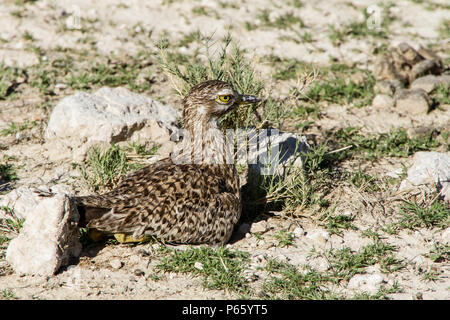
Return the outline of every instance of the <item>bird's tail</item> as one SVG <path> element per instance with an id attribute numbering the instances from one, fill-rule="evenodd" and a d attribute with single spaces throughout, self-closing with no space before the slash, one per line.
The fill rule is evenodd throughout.
<path id="1" fill-rule="evenodd" d="M 80 214 L 80 218 L 79 227 L 85 227 L 91 221 L 99 218 L 106 214 L 111 209 L 111 205 L 110 201 L 106 198 L 98 195 L 92 196 L 84 196 L 74 197 L 74 201 L 77 207 L 78 213 Z"/>

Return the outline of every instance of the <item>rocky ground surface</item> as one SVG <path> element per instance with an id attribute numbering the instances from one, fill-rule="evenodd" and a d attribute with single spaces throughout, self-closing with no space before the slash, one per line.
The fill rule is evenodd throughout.
<path id="1" fill-rule="evenodd" d="M 450 299 L 449 152 L 450 106 L 449 96 L 450 8 L 446 1 L 405 1 L 376 3 L 372 1 L 272 1 L 268 0 L 190 1 L 164 0 L 156 1 L 40 1 L 8 0 L 0 4 L 0 131 L 0 299 L 213 299 L 256 298 L 307 299 L 333 298 L 418 299 Z M 317 170 L 310 178 L 313 187 L 305 203 L 295 201 L 277 209 L 272 208 L 245 215 L 225 251 L 214 252 L 183 246 L 174 247 L 192 254 L 186 259 L 177 259 L 172 246 L 164 247 L 157 243 L 119 244 L 113 240 L 95 244 L 84 239 L 80 258 L 59 270 L 55 276 L 19 275 L 6 260 L 6 247 L 18 235 L 22 222 L 11 218 L 18 215 L 4 200 L 21 187 L 48 187 L 64 184 L 75 194 L 95 193 L 93 180 L 82 169 L 89 165 L 86 153 L 102 132 L 104 144 L 117 143 L 122 148 L 135 150 L 127 153 L 127 163 L 146 163 L 167 155 L 173 143 L 168 132 L 176 126 L 181 99 L 173 80 L 158 64 L 158 42 L 165 41 L 172 60 L 183 68 L 206 52 L 196 38 L 199 31 L 211 37 L 211 53 L 220 48 L 222 38 L 229 32 L 255 68 L 258 79 L 264 82 L 263 97 L 274 104 L 259 111 L 263 118 L 281 130 L 305 135 L 311 147 L 323 146 L 336 157 L 325 166 L 328 173 L 324 179 Z M 94 95 L 106 97 L 114 105 L 114 94 L 103 87 L 120 87 L 139 96 L 158 111 L 159 104 L 174 107 L 163 119 L 141 122 L 139 110 L 131 108 L 122 124 L 113 107 L 100 110 L 89 109 L 84 120 L 76 113 L 52 124 L 52 113 L 65 97 Z M 141 142 L 147 149 L 158 143 L 157 151 L 143 154 L 135 149 Z M 109 127 L 96 128 L 93 119 L 108 119 Z M 236 278 L 218 281 L 216 274 L 235 274 Z M 408 168 L 426 168 L 413 177 Z M 240 251 L 247 257 L 240 261 Z M 100 114 L 113 112 L 106 118 Z"/>

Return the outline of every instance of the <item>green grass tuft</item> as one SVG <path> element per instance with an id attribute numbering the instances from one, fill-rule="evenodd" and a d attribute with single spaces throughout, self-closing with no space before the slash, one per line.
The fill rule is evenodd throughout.
<path id="1" fill-rule="evenodd" d="M 285 230 L 281 230 L 276 234 L 275 233 L 274 238 L 278 240 L 278 244 L 277 246 L 282 248 L 285 247 L 291 246 L 293 245 L 294 237 L 293 233 L 289 232 L 288 232 Z"/>
<path id="2" fill-rule="evenodd" d="M 392 129 L 389 133 L 376 135 L 372 134 L 365 135 L 360 132 L 360 128 L 348 127 L 349 128 L 340 129 L 335 132 L 330 133 L 331 139 L 341 147 L 351 146 L 353 147 L 338 154 L 343 159 L 351 157 L 358 158 L 362 158 L 366 160 L 374 160 L 385 157 L 407 157 L 419 151 L 430 151 L 442 145 L 436 138 L 437 134 L 433 129 L 426 134 L 415 138 L 409 138 L 405 129 L 402 128 Z"/>
<path id="3" fill-rule="evenodd" d="M 216 249 L 208 248 L 193 248 L 191 247 L 185 250 L 169 249 L 165 249 L 169 255 L 163 259 L 161 263 L 157 265 L 157 269 L 167 272 L 186 273 L 191 273 L 202 277 L 204 286 L 209 289 L 226 290 L 237 293 L 244 294 L 248 290 L 243 272 L 246 264 L 249 260 L 249 254 L 244 252 L 230 250 L 224 247 L 220 247 Z M 195 268 L 196 262 L 201 264 L 201 268 Z"/>
<path id="4" fill-rule="evenodd" d="M 13 181 L 18 179 L 17 173 L 13 165 L 8 163 L 3 163 L 5 164 L 0 164 L 0 185 L 4 183 L 4 182 L 8 182 Z"/>
<path id="5" fill-rule="evenodd" d="M 89 150 L 87 157 L 86 164 L 81 167 L 82 177 L 91 188 L 95 191 L 102 189 L 111 189 L 118 183 L 122 175 L 135 168 L 138 166 L 130 164 L 127 160 L 126 152 L 118 146 L 113 144 L 107 149 L 102 151 L 101 147 L 94 147 Z"/>
<path id="6" fill-rule="evenodd" d="M 396 228 L 405 229 L 430 228 L 435 227 L 443 229 L 447 228 L 450 224 L 450 204 L 437 198 L 428 203 L 425 201 L 419 203 L 416 200 L 410 201 L 400 205 L 400 211 L 401 217 L 400 221 L 394 224 Z"/>
<path id="7" fill-rule="evenodd" d="M 438 263 L 446 262 L 450 261 L 450 244 L 446 243 L 444 244 L 434 244 L 433 248 L 429 253 L 424 255 L 426 256 L 432 260 L 433 262 Z"/>
<path id="8" fill-rule="evenodd" d="M 158 45 L 160 49 L 159 61 L 160 65 L 167 73 L 171 79 L 174 88 L 180 96 L 184 97 L 193 86 L 203 81 L 210 79 L 216 79 L 228 82 L 240 93 L 259 95 L 263 88 L 263 82 L 257 79 L 255 71 L 251 63 L 246 60 L 244 56 L 245 52 L 235 43 L 233 43 L 231 36 L 227 35 L 222 40 L 222 48 L 215 54 L 211 53 L 212 43 L 211 37 L 206 37 L 202 36 L 196 41 L 201 43 L 205 55 L 201 57 L 197 54 L 193 56 L 181 56 L 168 51 L 168 45 L 166 41 L 162 40 Z M 249 118 L 255 106 L 242 106 L 224 117 L 222 121 L 223 128 L 237 128 L 249 124 Z M 206 61 L 200 59 L 204 57 Z M 180 68 L 181 64 L 185 68 Z"/>
<path id="9" fill-rule="evenodd" d="M 342 234 L 342 229 L 346 230 L 350 229 L 355 230 L 357 230 L 357 226 L 356 228 L 352 223 L 354 219 L 354 217 L 345 215 L 328 215 L 325 219 L 325 226 L 329 232 L 330 231 L 333 234 Z"/>
<path id="10" fill-rule="evenodd" d="M 318 103 L 323 101 L 327 101 L 331 103 L 342 104 L 349 104 L 355 102 L 357 107 L 368 105 L 370 104 L 374 96 L 374 89 L 373 89 L 375 82 L 374 78 L 370 75 L 368 75 L 366 81 L 360 83 L 356 83 L 351 80 L 347 80 L 343 78 L 329 79 L 317 83 L 310 88 L 303 99 L 314 103 Z"/>
<path id="11" fill-rule="evenodd" d="M 9 67 L 4 64 L 0 62 L 0 101 L 13 98 L 15 93 L 17 92 L 17 89 L 21 82 L 18 81 L 19 78 L 22 78 L 26 79 L 26 74 L 24 70 L 16 67 Z"/>
<path id="12" fill-rule="evenodd" d="M 18 298 L 14 292 L 12 290 L 8 289 L 2 289 L 4 290 L 0 291 L 0 300 L 11 300 L 18 299 Z"/>
<path id="13" fill-rule="evenodd" d="M 286 29 L 290 28 L 295 25 L 297 25 L 302 28 L 306 26 L 305 25 L 302 20 L 302 19 L 298 17 L 291 12 L 289 12 L 279 16 L 274 19 L 270 19 L 270 9 L 264 9 L 260 11 L 257 17 L 261 22 L 262 26 L 271 28 Z"/>
<path id="14" fill-rule="evenodd" d="M 269 277 L 264 281 L 262 289 L 262 298 L 269 299 L 281 299 L 296 300 L 300 299 L 311 300 L 320 300 L 341 299 L 342 297 L 324 287 L 331 281 L 327 273 L 321 273 L 311 269 L 306 270 L 306 272 L 301 272 L 294 266 L 290 264 L 281 262 L 274 260 L 269 260 L 264 270 L 269 273 Z"/>

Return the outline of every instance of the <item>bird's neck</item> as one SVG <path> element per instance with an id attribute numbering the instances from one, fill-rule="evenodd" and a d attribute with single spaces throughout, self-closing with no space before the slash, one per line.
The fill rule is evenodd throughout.
<path id="1" fill-rule="evenodd" d="M 178 162 L 201 164 L 233 164 L 233 159 L 232 155 L 233 147 L 233 141 L 229 141 L 226 135 L 224 135 L 220 127 L 218 118 L 209 118 L 208 120 L 204 119 L 197 119 L 197 121 L 189 121 L 185 122 L 185 128 L 183 140 L 181 143 L 176 146 L 173 154 Z"/>

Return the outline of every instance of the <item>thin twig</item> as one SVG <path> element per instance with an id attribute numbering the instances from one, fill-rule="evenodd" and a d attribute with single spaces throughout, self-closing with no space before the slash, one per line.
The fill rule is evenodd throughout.
<path id="1" fill-rule="evenodd" d="M 326 153 L 325 154 L 327 155 L 335 153 L 344 151 L 353 147 L 353 145 L 350 145 L 339 149 L 333 150 Z"/>
<path id="2" fill-rule="evenodd" d="M 226 272 L 228 273 L 229 271 L 224 262 L 221 256 L 219 254 L 219 258 Z"/>

